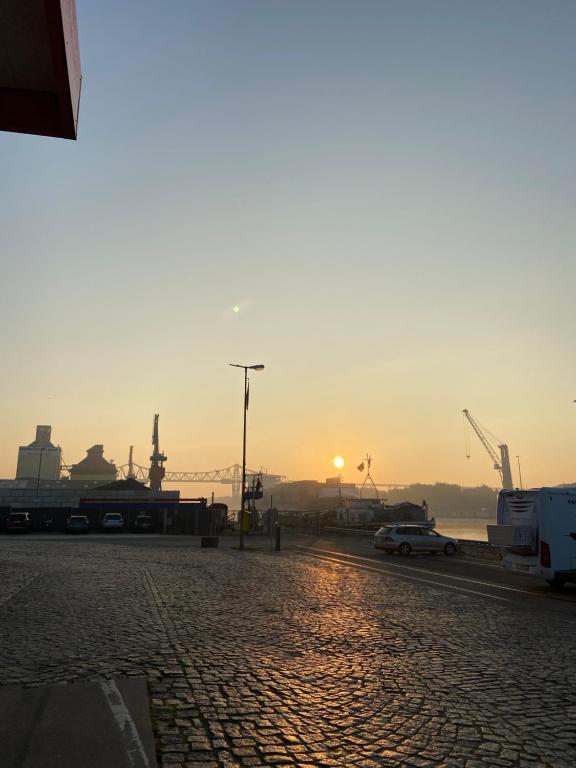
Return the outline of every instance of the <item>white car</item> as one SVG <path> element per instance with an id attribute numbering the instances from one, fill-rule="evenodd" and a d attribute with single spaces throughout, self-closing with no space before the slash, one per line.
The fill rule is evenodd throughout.
<path id="1" fill-rule="evenodd" d="M 103 531 L 120 531 L 124 529 L 124 521 L 121 513 L 106 513 L 103 518 L 101 523 L 101 527 Z"/>
<path id="2" fill-rule="evenodd" d="M 442 552 L 449 556 L 454 555 L 458 548 L 457 540 L 440 534 L 431 528 L 413 524 L 385 525 L 377 531 L 374 537 L 374 547 L 389 553 L 398 552 L 402 555 L 408 555 L 412 552 L 420 552 L 424 551 L 434 553 Z"/>

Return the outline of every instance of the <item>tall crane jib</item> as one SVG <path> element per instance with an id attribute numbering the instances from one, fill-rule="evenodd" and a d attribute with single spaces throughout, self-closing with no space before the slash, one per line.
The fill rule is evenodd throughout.
<path id="1" fill-rule="evenodd" d="M 475 432 L 492 461 L 494 469 L 498 471 L 500 475 L 502 488 L 505 490 L 513 490 L 514 488 L 509 455 L 508 446 L 503 443 L 498 444 L 499 455 L 484 433 L 485 432 L 469 413 L 468 409 L 463 409 L 463 414 Z"/>
<path id="2" fill-rule="evenodd" d="M 154 417 L 152 441 L 153 447 L 153 453 L 150 458 L 151 463 L 149 471 L 150 489 L 154 491 L 160 491 L 162 482 L 166 471 L 163 464 L 168 458 L 160 451 L 159 444 L 159 433 L 158 426 L 159 416 L 157 413 Z"/>

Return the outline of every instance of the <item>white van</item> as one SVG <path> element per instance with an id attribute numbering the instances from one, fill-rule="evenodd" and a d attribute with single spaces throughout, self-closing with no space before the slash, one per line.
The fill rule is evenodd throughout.
<path id="1" fill-rule="evenodd" d="M 497 525 L 487 525 L 489 543 L 501 547 L 503 567 L 510 570 L 543 577 L 550 586 L 560 587 L 569 581 L 576 581 L 576 488 L 541 488 L 525 491 L 501 491 L 498 498 Z"/>

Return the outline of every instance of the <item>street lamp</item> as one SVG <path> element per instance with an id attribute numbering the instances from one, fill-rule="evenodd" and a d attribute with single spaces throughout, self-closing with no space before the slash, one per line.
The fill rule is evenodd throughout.
<path id="1" fill-rule="evenodd" d="M 244 550 L 243 525 L 244 521 L 245 499 L 246 473 L 246 427 L 248 404 L 248 397 L 249 393 L 248 386 L 248 371 L 250 370 L 259 372 L 264 370 L 265 366 L 262 364 L 257 364 L 249 366 L 238 364 L 228 364 L 232 367 L 242 368 L 244 371 L 244 395 L 243 418 L 243 450 L 242 473 L 241 499 L 240 520 L 240 535 L 239 546 L 240 550 Z"/>

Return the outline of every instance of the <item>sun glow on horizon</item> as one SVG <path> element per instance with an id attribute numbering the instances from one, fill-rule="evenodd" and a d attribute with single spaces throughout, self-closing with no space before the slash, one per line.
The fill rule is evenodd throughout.
<path id="1" fill-rule="evenodd" d="M 345 462 L 342 456 L 337 455 L 339 456 L 334 457 L 333 462 L 334 466 L 338 469 L 342 469 L 344 466 Z"/>

